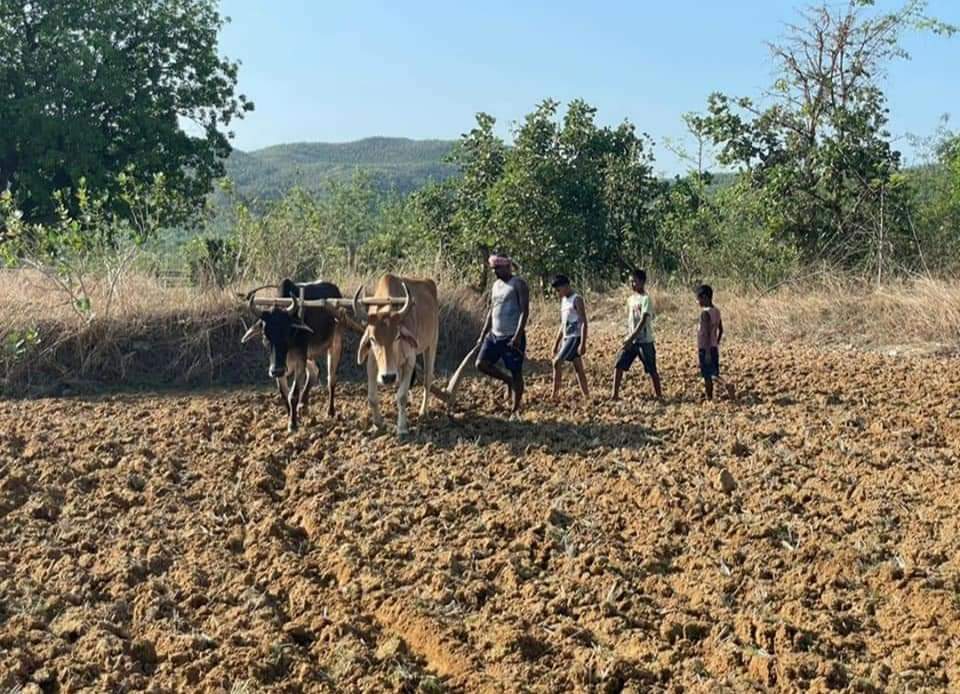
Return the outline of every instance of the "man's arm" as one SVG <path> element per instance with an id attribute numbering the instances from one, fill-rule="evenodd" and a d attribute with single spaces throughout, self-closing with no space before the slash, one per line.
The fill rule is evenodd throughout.
<path id="1" fill-rule="evenodd" d="M 492 328 L 492 307 L 488 311 L 484 323 L 478 342 L 482 342 L 485 338 Z"/>
<path id="2" fill-rule="evenodd" d="M 520 337 L 524 334 L 529 314 L 529 292 L 527 284 L 522 278 L 518 278 L 517 287 L 518 298 L 521 310 L 521 315 L 517 330 L 511 342 L 512 346 L 516 347 L 519 342 Z"/>
<path id="3" fill-rule="evenodd" d="M 588 322 L 585 308 L 585 304 L 582 298 L 578 296 L 575 300 L 575 307 L 582 319 L 581 324 L 581 329 L 579 353 L 581 355 L 585 354 L 587 345 L 588 327 Z"/>
<path id="4" fill-rule="evenodd" d="M 718 345 L 721 341 L 723 336 L 724 330 L 723 325 L 722 318 L 721 318 L 718 323 L 718 339 L 717 337 Z"/>

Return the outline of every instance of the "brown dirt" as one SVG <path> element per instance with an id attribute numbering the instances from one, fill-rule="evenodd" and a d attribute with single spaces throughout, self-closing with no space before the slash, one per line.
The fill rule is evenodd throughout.
<path id="1" fill-rule="evenodd" d="M 649 384 L 635 371 L 628 376 L 624 403 L 578 402 L 568 372 L 564 405 L 550 405 L 544 330 L 535 339 L 528 411 L 521 422 L 505 421 L 502 392 L 469 377 L 456 415 L 434 414 L 408 442 L 368 432 L 360 386 L 345 387 L 340 421 L 314 418 L 295 435 L 287 435 L 271 389 L 0 402 L 0 689 L 23 686 L 23 691 L 517 691 L 741 691 L 755 689 L 881 691 L 956 690 L 960 685 L 960 404 L 960 362 L 740 344 L 724 351 L 724 364 L 740 386 L 739 401 L 702 405 L 690 346 L 669 336 L 659 346 L 668 404 L 649 402 Z M 606 389 L 613 336 L 596 339 L 590 367 L 595 387 Z"/>

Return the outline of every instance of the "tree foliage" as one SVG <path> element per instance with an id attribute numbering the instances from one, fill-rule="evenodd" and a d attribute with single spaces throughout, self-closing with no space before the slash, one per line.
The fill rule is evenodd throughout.
<path id="1" fill-rule="evenodd" d="M 462 137 L 451 158 L 461 171 L 460 177 L 421 192 L 412 199 L 417 219 L 426 225 L 425 234 L 432 241 L 434 251 L 455 265 L 476 267 L 479 279 L 484 277 L 482 263 L 492 249 L 510 253 L 530 274 L 544 278 L 559 270 L 576 276 L 610 280 L 653 247 L 652 203 L 659 185 L 652 173 L 652 157 L 649 139 L 639 134 L 628 121 L 613 129 L 596 124 L 596 109 L 579 99 L 571 103 L 561 120 L 557 101 L 547 100 L 538 105 L 517 128 L 509 145 L 494 133 L 495 120 L 487 114 L 478 114 L 476 127 Z"/>
<path id="2" fill-rule="evenodd" d="M 377 234 L 380 218 L 380 209 L 383 203 L 381 194 L 374 188 L 372 177 L 359 170 L 349 183 L 334 180 L 329 182 L 326 196 L 322 199 L 321 208 L 322 224 L 328 244 L 338 249 L 345 258 L 348 269 L 356 270 L 358 254 L 363 246 Z"/>
<path id="3" fill-rule="evenodd" d="M 888 112 L 879 81 L 889 61 L 907 57 L 899 41 L 905 31 L 916 28 L 951 34 L 954 29 L 927 16 L 921 0 L 910 0 L 897 12 L 875 15 L 865 10 L 874 3 L 864 0 L 852 0 L 839 10 L 828 4 L 806 10 L 800 23 L 789 26 L 786 38 L 769 46 L 780 74 L 761 106 L 751 98 L 734 98 L 718 93 L 711 96 L 705 128 L 719 148 L 719 163 L 739 167 L 758 194 L 780 213 L 770 227 L 777 238 L 792 241 L 807 260 L 827 260 L 852 268 L 879 261 L 896 240 L 885 232 L 905 228 L 894 219 L 906 209 L 902 187 L 896 184 L 901 162 L 886 129 Z"/>
<path id="4" fill-rule="evenodd" d="M 925 154 L 922 163 L 907 174 L 905 183 L 912 203 L 912 213 L 908 221 L 910 228 L 923 252 L 919 260 L 924 271 L 950 274 L 960 268 L 960 135 L 947 128 L 949 120 L 945 117 L 934 136 L 920 139 L 914 144 Z"/>
<path id="5" fill-rule="evenodd" d="M 53 220 L 57 213 L 56 191 L 77 190 L 82 179 L 88 188 L 109 196 L 108 206 L 118 202 L 121 171 L 146 183 L 162 173 L 168 190 L 192 205 L 174 210 L 196 212 L 210 191 L 212 181 L 225 173 L 222 161 L 230 152 L 228 126 L 253 105 L 235 93 L 238 65 L 219 56 L 217 38 L 224 21 L 214 0 L 0 0 L 0 169 L 0 191 L 9 188 L 28 221 Z"/>

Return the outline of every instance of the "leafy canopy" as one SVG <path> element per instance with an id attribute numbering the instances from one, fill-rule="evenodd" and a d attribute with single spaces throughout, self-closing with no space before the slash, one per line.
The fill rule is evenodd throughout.
<path id="1" fill-rule="evenodd" d="M 899 183 L 900 155 L 891 145 L 885 96 L 879 86 L 885 68 L 891 60 L 909 58 L 899 42 L 906 31 L 916 29 L 951 35 L 956 29 L 926 15 L 926 2 L 910 0 L 897 11 L 884 14 L 870 14 L 871 0 L 850 0 L 846 6 L 822 5 L 804 11 L 801 23 L 790 25 L 784 39 L 769 46 L 780 74 L 760 105 L 751 98 L 733 98 L 716 92 L 709 100 L 709 114 L 701 123 L 718 148 L 718 163 L 742 169 L 763 202 L 779 212 L 770 228 L 778 238 L 794 243 L 807 260 L 826 260 L 852 268 L 873 260 L 879 262 L 897 241 L 885 229 L 907 227 L 889 223 L 908 206 Z"/>
<path id="2" fill-rule="evenodd" d="M 82 178 L 86 186 L 108 196 L 108 205 L 120 205 L 118 175 L 123 172 L 146 183 L 163 174 L 168 191 L 190 202 L 189 213 L 199 211 L 214 179 L 223 175 L 223 160 L 230 152 L 228 125 L 253 106 L 243 95 L 235 95 L 238 66 L 218 54 L 217 38 L 224 21 L 214 0 L 0 0 L 0 190 L 10 189 L 28 221 L 56 220 L 58 205 L 54 192 L 78 188 Z"/>

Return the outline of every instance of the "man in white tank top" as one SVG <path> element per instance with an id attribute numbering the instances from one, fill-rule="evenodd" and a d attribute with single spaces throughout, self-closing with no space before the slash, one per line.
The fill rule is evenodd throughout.
<path id="1" fill-rule="evenodd" d="M 529 315 L 529 292 L 527 284 L 522 278 L 513 275 L 513 263 L 508 257 L 494 254 L 487 261 L 497 278 L 491 292 L 491 308 L 486 318 L 481 336 L 482 344 L 476 365 L 480 372 L 509 386 L 512 396 L 512 415 L 519 416 L 524 388 L 522 369 L 526 346 L 525 329 Z M 502 359 L 509 373 L 504 373 L 497 365 Z"/>
<path id="2" fill-rule="evenodd" d="M 584 302 L 581 296 L 573 291 L 568 278 L 561 274 L 554 278 L 552 285 L 561 299 L 561 308 L 560 325 L 554 347 L 553 370 L 553 399 L 558 400 L 561 383 L 563 361 L 567 361 L 573 364 L 581 391 L 584 397 L 589 397 L 589 388 L 583 362 L 583 356 L 586 351 L 588 326 Z"/>

